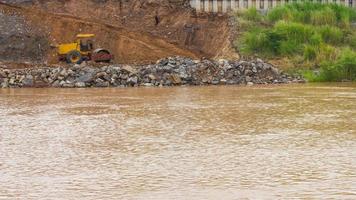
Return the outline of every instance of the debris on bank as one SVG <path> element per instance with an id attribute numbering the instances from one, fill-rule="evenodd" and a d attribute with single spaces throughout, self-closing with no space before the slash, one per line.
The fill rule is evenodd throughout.
<path id="1" fill-rule="evenodd" d="M 230 85 L 245 84 L 249 85 L 258 84 L 268 84 L 297 83 L 304 82 L 303 77 L 294 77 L 279 71 L 279 70 L 270 64 L 258 59 L 251 61 L 231 61 L 225 60 L 213 61 L 205 59 L 201 60 L 193 60 L 189 58 L 179 57 L 169 57 L 158 61 L 154 64 L 141 66 L 123 65 L 116 65 L 116 64 L 99 67 L 84 63 L 80 65 L 75 65 L 55 67 L 37 67 L 22 69 L 8 69 L 0 66 L 0 84 L 2 88 L 31 87 L 55 87 L 72 88 L 95 87 L 126 87 L 149 86 L 168 86 L 191 85 Z"/>

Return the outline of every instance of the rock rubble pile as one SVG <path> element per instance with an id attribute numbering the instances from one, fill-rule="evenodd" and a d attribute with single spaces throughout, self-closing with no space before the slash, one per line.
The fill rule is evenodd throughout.
<path id="1" fill-rule="evenodd" d="M 2 88 L 13 87 L 65 87 L 72 88 L 76 87 L 80 88 L 85 87 L 125 87 L 148 86 L 167 86 L 190 85 L 222 85 L 245 84 L 249 85 L 258 84 L 273 84 L 297 82 L 304 82 L 303 77 L 294 77 L 281 72 L 276 68 L 270 64 L 258 59 L 251 61 L 231 61 L 225 60 L 213 61 L 204 59 L 202 60 L 193 60 L 189 58 L 177 57 L 171 57 L 159 60 L 156 64 L 142 66 L 122 65 L 110 65 L 99 67 L 90 66 L 89 64 L 75 65 L 63 67 L 44 67 L 25 69 L 19 69 L 11 70 L 0 67 L 0 84 Z"/>

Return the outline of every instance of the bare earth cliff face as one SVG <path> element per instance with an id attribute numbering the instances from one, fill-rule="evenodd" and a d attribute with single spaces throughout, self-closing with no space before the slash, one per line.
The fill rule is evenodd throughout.
<path id="1" fill-rule="evenodd" d="M 49 46 L 60 43 L 73 41 L 77 33 L 95 33 L 97 46 L 108 48 L 115 56 L 117 63 L 144 63 L 156 61 L 160 58 L 175 55 L 186 56 L 194 58 L 205 57 L 211 58 L 220 57 L 226 57 L 230 58 L 235 56 L 232 52 L 230 44 L 231 34 L 227 16 L 205 15 L 197 16 L 184 0 L 60 0 L 0 0 L 0 25 L 1 29 L 0 38 L 0 60 L 13 61 L 36 61 L 40 62 L 47 61 L 53 63 L 57 62 L 55 50 Z"/>

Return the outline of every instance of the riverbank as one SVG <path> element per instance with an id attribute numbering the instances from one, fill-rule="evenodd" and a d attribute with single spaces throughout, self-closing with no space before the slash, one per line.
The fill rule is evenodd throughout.
<path id="1" fill-rule="evenodd" d="M 98 67 L 90 64 L 84 63 L 81 65 L 76 65 L 35 67 L 23 69 L 8 69 L 4 66 L 0 66 L 0 84 L 2 88 L 37 87 L 59 87 L 68 88 L 99 87 L 126 87 L 149 86 L 169 86 L 192 85 L 230 85 L 245 84 L 249 85 L 258 84 L 272 84 L 295 83 L 305 82 L 303 78 L 299 76 L 291 76 L 280 71 L 274 66 L 259 59 L 248 61 L 231 61 L 225 60 L 213 61 L 205 59 L 201 60 L 194 60 L 189 58 L 177 57 L 169 57 L 158 61 L 154 64 L 140 66 L 128 65 L 116 65 L 116 64 Z"/>

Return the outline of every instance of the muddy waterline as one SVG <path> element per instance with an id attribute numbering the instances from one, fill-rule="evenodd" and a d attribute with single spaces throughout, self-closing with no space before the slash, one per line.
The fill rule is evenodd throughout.
<path id="1" fill-rule="evenodd" d="M 299 85 L 251 87 L 184 87 L 162 88 L 98 89 L 12 89 L 0 90 L 0 199 L 269 199 L 288 199 L 292 198 L 317 199 L 356 199 L 356 85 L 312 85 Z"/>

